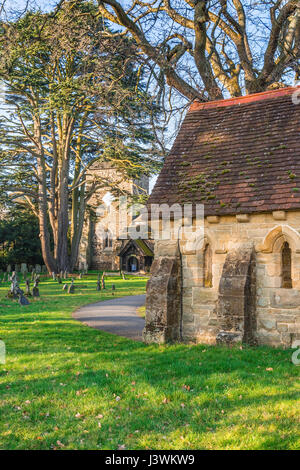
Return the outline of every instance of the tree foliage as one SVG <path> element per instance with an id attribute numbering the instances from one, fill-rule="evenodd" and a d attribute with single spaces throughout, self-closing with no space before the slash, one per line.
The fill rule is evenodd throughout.
<path id="1" fill-rule="evenodd" d="M 110 190 L 117 191 L 122 180 L 154 172 L 159 164 L 158 154 L 151 126 L 156 110 L 152 103 L 151 96 L 145 93 L 142 76 L 140 72 L 135 41 L 127 38 L 112 37 L 104 21 L 93 4 L 85 1 L 63 3 L 61 7 L 49 13 L 30 12 L 16 21 L 2 23 L 2 32 L 0 44 L 0 75 L 5 84 L 7 105 L 12 112 L 2 115 L 1 128 L 2 153 L 0 162 L 2 171 L 0 182 L 3 191 L 12 198 L 22 199 L 38 217 L 43 256 L 49 271 L 73 268 L 76 262 L 85 214 L 90 199 L 99 188 L 107 186 L 109 181 L 95 177 L 86 184 L 87 176 L 92 170 L 93 165 L 110 162 L 119 170 L 120 178 Z M 49 219 L 54 243 L 54 253 L 50 250 Z"/>
<path id="2" fill-rule="evenodd" d="M 21 206 L 13 206 L 4 212 L 3 213 L 0 222 L 0 268 L 5 270 L 8 264 L 12 266 L 16 264 L 26 263 L 30 265 L 41 264 L 42 260 L 41 247 L 39 236 L 39 227 L 37 218 L 32 213 Z"/>

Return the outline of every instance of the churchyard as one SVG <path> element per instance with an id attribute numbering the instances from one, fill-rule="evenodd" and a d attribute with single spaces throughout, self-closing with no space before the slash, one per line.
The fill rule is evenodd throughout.
<path id="1" fill-rule="evenodd" d="M 98 290 L 98 272 L 74 276 L 74 294 L 62 289 L 64 283 L 71 285 L 71 275 L 61 283 L 46 274 L 40 273 L 39 297 L 28 297 L 30 305 L 19 305 L 18 299 L 6 298 L 12 284 L 1 275 L 0 294 L 0 339 L 6 343 L 6 364 L 0 364 L 0 449 L 294 449 L 299 448 L 299 369 L 291 361 L 292 351 L 265 347 L 253 348 L 238 345 L 233 347 L 181 344 L 147 345 L 87 327 L 72 318 L 72 312 L 82 305 L 112 298 L 112 294 L 121 296 L 144 293 L 147 278 L 128 276 L 123 280 L 121 276 L 106 277 L 105 289 Z M 26 291 L 23 274 L 18 273 L 20 289 Z"/>

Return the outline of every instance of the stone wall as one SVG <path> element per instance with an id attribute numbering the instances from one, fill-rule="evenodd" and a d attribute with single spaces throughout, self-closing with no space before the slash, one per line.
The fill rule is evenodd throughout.
<path id="1" fill-rule="evenodd" d="M 78 258 L 78 267 L 83 266 L 87 266 L 91 269 L 106 270 L 116 270 L 120 269 L 120 261 L 118 254 L 122 244 L 118 240 L 121 230 L 118 216 L 114 217 L 115 222 L 114 227 L 115 233 L 111 233 L 113 242 L 111 247 L 104 247 L 103 230 L 110 230 L 111 226 L 110 221 L 110 209 L 118 210 L 119 202 L 117 197 L 110 205 L 105 204 L 105 199 L 110 193 L 110 187 L 119 188 L 122 194 L 127 194 L 130 202 L 130 195 L 137 194 L 148 194 L 149 190 L 149 177 L 143 176 L 138 180 L 130 180 L 127 175 L 117 169 L 113 168 L 109 162 L 105 163 L 101 162 L 92 166 L 87 176 L 87 188 L 96 182 L 101 182 L 100 187 L 89 200 L 89 207 L 84 224 Z M 127 224 L 131 225 L 130 213 L 127 219 Z"/>
<path id="2" fill-rule="evenodd" d="M 205 243 L 209 243 L 212 251 L 212 287 L 204 287 L 203 248 L 197 249 L 197 242 L 192 250 L 189 241 L 180 241 L 180 248 L 182 255 L 182 281 L 178 275 L 177 284 L 182 290 L 182 336 L 184 340 L 215 344 L 218 335 L 222 332 L 240 333 L 239 339 L 249 342 L 285 347 L 290 347 L 293 341 L 300 338 L 300 212 L 277 211 L 272 213 L 247 215 L 242 213 L 235 216 L 205 217 Z M 156 241 L 155 260 L 153 270 L 154 279 L 159 279 L 163 259 L 176 257 L 176 241 Z M 291 249 L 291 268 L 292 288 L 282 288 L 282 258 L 281 249 L 286 241 Z M 151 324 L 154 308 L 152 308 L 153 288 L 152 293 L 148 294 L 146 320 L 147 324 Z M 226 325 L 220 312 L 226 310 L 226 303 L 232 316 L 231 322 Z M 156 322 L 160 322 L 159 315 L 164 318 L 169 307 L 167 303 L 157 311 Z M 245 246 L 252 247 L 246 256 Z M 232 307 L 228 304 L 230 296 L 233 301 Z M 162 292 L 166 300 L 166 289 Z M 246 257 L 243 265 L 243 252 Z M 174 280 L 174 273 L 169 276 Z M 239 275 L 239 265 L 242 269 Z M 164 279 L 165 287 L 168 282 Z"/>
<path id="3" fill-rule="evenodd" d="M 168 341 L 177 341 L 181 339 L 181 309 L 180 300 L 181 278 L 180 258 L 176 245 L 173 241 L 171 250 L 167 248 L 167 253 L 165 254 L 163 244 L 157 246 L 158 250 L 156 257 L 151 268 L 151 277 L 147 284 L 146 311 L 146 326 L 143 333 L 143 338 L 146 343 L 156 342 L 161 343 Z"/>

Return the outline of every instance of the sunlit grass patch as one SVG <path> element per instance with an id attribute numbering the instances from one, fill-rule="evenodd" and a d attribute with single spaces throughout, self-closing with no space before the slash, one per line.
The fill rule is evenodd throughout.
<path id="1" fill-rule="evenodd" d="M 262 347 L 254 349 L 237 346 L 232 349 L 202 345 L 147 345 L 87 327 L 72 318 L 72 311 L 82 305 L 112 298 L 111 284 L 116 284 L 115 296 L 142 294 L 145 290 L 146 278 L 132 278 L 125 281 L 115 277 L 107 280 L 105 291 L 96 292 L 96 274 L 75 282 L 75 293 L 70 295 L 62 290 L 62 286 L 50 279 L 40 284 L 41 298 L 24 307 L 4 298 L 9 284 L 0 287 L 0 338 L 5 341 L 7 348 L 7 363 L 0 366 L 0 449 L 117 449 L 120 445 L 130 449 L 293 449 L 300 448 L 299 431 L 299 369 L 291 363 L 291 352 Z"/>

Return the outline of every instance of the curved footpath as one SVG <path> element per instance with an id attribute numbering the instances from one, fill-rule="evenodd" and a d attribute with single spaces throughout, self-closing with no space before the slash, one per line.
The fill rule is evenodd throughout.
<path id="1" fill-rule="evenodd" d="M 138 341 L 142 341 L 142 333 L 145 323 L 144 318 L 139 317 L 136 312 L 137 308 L 144 305 L 146 296 L 144 295 L 139 295 L 135 296 L 129 296 L 103 301 L 85 306 L 77 310 L 73 313 L 73 317 L 87 325 L 94 328 Z"/>

